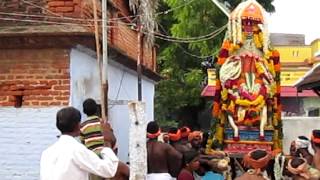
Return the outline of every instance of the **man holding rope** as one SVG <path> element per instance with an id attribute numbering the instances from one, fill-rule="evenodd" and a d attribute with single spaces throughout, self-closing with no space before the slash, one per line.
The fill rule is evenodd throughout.
<path id="1" fill-rule="evenodd" d="M 111 142 L 114 140 L 112 131 L 109 124 L 105 123 L 103 134 L 106 142 L 101 150 L 101 155 L 102 159 L 93 152 L 77 141 L 75 138 L 80 135 L 80 123 L 81 115 L 79 111 L 72 107 L 67 107 L 58 111 L 56 118 L 56 126 L 62 134 L 57 141 L 42 153 L 40 165 L 40 176 L 41 180 L 64 180 L 68 179 L 87 180 L 89 179 L 89 173 L 91 173 L 106 178 L 111 178 L 119 174 L 129 174 L 128 167 L 121 163 L 111 148 Z"/>

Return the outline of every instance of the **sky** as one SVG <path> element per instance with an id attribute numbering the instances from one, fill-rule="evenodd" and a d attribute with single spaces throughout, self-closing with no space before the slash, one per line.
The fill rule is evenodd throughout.
<path id="1" fill-rule="evenodd" d="M 320 14 L 319 16 L 320 8 L 320 0 L 274 0 L 273 4 L 276 8 L 276 12 L 271 14 L 269 18 L 269 32 L 274 33 L 288 33 L 301 34 L 305 34 L 306 40 L 306 44 L 310 44 L 314 40 L 320 37 L 320 20 L 319 22 Z"/>

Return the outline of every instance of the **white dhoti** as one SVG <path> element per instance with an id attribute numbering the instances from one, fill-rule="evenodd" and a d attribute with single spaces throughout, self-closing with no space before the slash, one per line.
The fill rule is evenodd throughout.
<path id="1" fill-rule="evenodd" d="M 150 173 L 152 174 L 147 174 L 147 176 L 146 180 L 173 180 L 176 178 L 170 177 L 172 176 L 168 173 Z"/>

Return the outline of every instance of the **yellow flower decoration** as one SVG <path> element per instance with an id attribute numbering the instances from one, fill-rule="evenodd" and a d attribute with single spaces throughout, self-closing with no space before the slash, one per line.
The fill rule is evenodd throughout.
<path id="1" fill-rule="evenodd" d="M 228 90 L 226 88 L 223 88 L 222 92 L 221 90 L 221 97 L 223 101 L 227 100 L 228 96 Z"/>

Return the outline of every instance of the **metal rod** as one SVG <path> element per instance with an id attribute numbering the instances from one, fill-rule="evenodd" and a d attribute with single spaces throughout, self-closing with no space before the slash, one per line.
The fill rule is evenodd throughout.
<path id="1" fill-rule="evenodd" d="M 230 17 L 230 13 L 227 7 L 226 7 L 221 3 L 217 0 L 212 0 L 212 2 L 226 15 L 229 19 Z"/>

